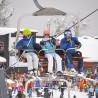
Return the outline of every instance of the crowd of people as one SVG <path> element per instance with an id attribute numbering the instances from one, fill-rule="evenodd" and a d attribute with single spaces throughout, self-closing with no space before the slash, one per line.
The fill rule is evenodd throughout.
<path id="1" fill-rule="evenodd" d="M 48 98 L 46 97 L 50 98 L 51 95 L 52 97 L 53 92 L 51 91 L 55 90 L 59 90 L 61 92 L 60 94 L 60 98 L 62 98 L 64 95 L 65 90 L 69 89 L 68 88 L 68 86 L 66 82 L 59 81 L 53 80 L 54 81 L 44 80 L 43 78 L 43 81 L 40 77 L 36 77 L 36 78 L 31 75 L 33 74 L 29 74 L 23 73 L 25 74 L 16 74 L 14 78 L 12 79 L 14 82 L 14 84 L 10 84 L 6 85 L 8 86 L 8 92 L 9 98 L 13 98 L 13 96 L 16 96 L 16 98 L 25 98 L 25 96 L 29 96 L 27 97 L 31 98 L 35 96 L 39 97 Z M 83 92 L 88 95 L 88 98 L 93 98 L 93 96 L 96 96 L 96 98 L 98 97 L 98 82 L 96 82 L 84 79 L 77 77 L 78 78 L 74 77 L 74 79 L 71 77 L 66 79 L 69 83 L 70 90 L 76 91 Z"/>

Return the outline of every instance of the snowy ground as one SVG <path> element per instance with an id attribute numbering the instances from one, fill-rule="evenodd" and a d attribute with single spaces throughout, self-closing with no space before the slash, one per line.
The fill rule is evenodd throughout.
<path id="1" fill-rule="evenodd" d="M 76 98 L 88 98 L 88 97 L 87 93 L 75 91 L 70 91 L 70 98 L 73 98 L 74 95 L 76 95 Z M 60 91 L 58 90 L 53 90 L 53 96 L 49 97 L 52 98 L 60 98 Z M 68 93 L 66 89 L 64 93 L 64 98 L 68 98 Z M 37 97 L 35 96 L 37 95 L 33 94 L 32 98 L 44 98 L 42 97 Z M 91 97 L 94 98 L 95 98 L 95 96 Z M 25 97 L 28 98 L 30 97 Z"/>

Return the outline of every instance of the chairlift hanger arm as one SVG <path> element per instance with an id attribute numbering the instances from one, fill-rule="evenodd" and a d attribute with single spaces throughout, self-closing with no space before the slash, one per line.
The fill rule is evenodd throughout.
<path id="1" fill-rule="evenodd" d="M 41 6 L 37 0 L 33 0 L 33 1 L 37 8 L 41 9 L 45 8 Z"/>

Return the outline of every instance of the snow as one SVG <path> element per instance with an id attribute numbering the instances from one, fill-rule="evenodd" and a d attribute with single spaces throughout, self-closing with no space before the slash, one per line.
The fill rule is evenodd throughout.
<path id="1" fill-rule="evenodd" d="M 12 80 L 10 79 L 7 79 L 6 82 L 9 83 L 16 83 Z"/>
<path id="2" fill-rule="evenodd" d="M 0 35 L 10 34 L 11 33 L 15 33 L 17 30 L 17 28 L 13 28 L 5 27 L 0 27 Z M 29 29 L 33 32 L 37 32 L 39 31 L 35 30 Z M 20 31 L 24 30 L 25 29 L 20 29 Z"/>
<path id="3" fill-rule="evenodd" d="M 79 50 L 81 51 L 84 58 L 85 58 L 84 61 L 87 62 L 98 62 L 98 39 L 93 38 L 89 37 L 85 36 L 87 37 L 83 36 L 85 37 L 80 37 L 79 39 L 82 44 L 82 46 Z"/>
<path id="4" fill-rule="evenodd" d="M 74 98 L 73 97 L 75 94 L 76 98 L 88 98 L 88 94 L 86 93 L 73 90 L 73 92 L 71 89 L 70 94 L 70 98 Z M 53 97 L 52 94 L 50 98 L 60 98 L 60 91 L 58 90 L 53 90 Z M 68 94 L 67 90 L 65 90 L 64 95 L 64 97 L 62 98 L 68 98 Z M 37 94 L 33 93 L 32 98 L 44 98 L 42 97 L 36 97 L 36 95 Z M 95 98 L 95 96 L 92 97 Z M 28 98 L 30 97 L 25 97 Z"/>
<path id="5" fill-rule="evenodd" d="M 6 62 L 6 58 L 0 56 L 0 62 Z"/>
<path id="6" fill-rule="evenodd" d="M 12 28 L 4 27 L 0 27 L 0 35 L 3 35 L 11 33 L 14 33 L 18 30 L 16 28 Z"/>
<path id="7" fill-rule="evenodd" d="M 75 91 L 71 91 L 70 94 L 70 98 L 73 98 L 74 95 L 76 95 L 76 98 L 84 98 L 82 97 L 87 98 L 88 98 L 87 93 Z M 59 95 L 60 97 L 60 92 L 58 91 L 54 91 L 54 97 L 52 98 L 60 98 Z M 64 93 L 64 98 L 68 98 L 68 93 L 66 89 Z"/>

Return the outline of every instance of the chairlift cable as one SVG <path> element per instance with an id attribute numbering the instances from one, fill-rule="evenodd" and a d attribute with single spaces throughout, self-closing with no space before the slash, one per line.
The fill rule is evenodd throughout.
<path id="1" fill-rule="evenodd" d="M 98 9 L 95 10 L 86 16 L 81 19 L 80 18 L 80 23 L 87 18 L 93 14 L 98 11 Z M 64 33 L 67 29 L 65 29 L 64 32 L 59 33 L 58 35 L 54 35 L 53 37 L 55 38 L 59 36 Z M 76 22 L 76 23 L 69 27 L 68 29 L 70 29 L 78 24 L 78 22 Z"/>

